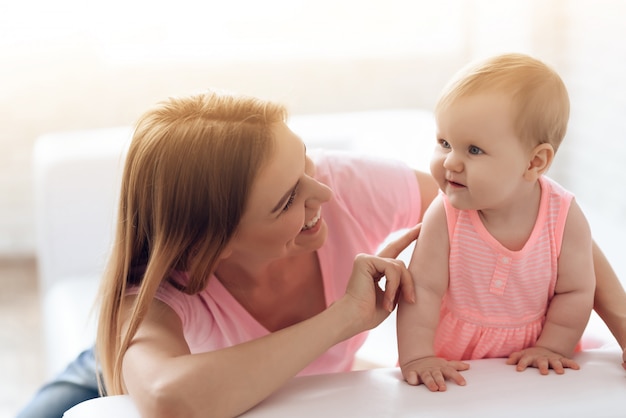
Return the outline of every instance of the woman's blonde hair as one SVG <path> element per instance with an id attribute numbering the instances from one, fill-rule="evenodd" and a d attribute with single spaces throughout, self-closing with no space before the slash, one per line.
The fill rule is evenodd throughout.
<path id="1" fill-rule="evenodd" d="M 570 109 L 568 93 L 563 81 L 557 73 L 543 62 L 523 54 L 503 54 L 467 66 L 457 73 L 444 89 L 435 107 L 436 114 L 450 105 L 460 98 L 479 93 L 500 93 L 511 97 L 514 122 L 514 128 L 519 137 L 533 147 L 542 143 L 550 143 L 556 152 L 566 133 Z"/>
<path id="2" fill-rule="evenodd" d="M 119 394 L 124 392 L 121 369 L 123 356 L 136 332 L 160 285 L 168 280 L 186 294 L 194 294 L 205 288 L 221 253 L 235 232 L 245 209 L 252 184 L 260 168 L 272 151 L 273 141 L 272 126 L 285 121 L 287 116 L 285 108 L 277 104 L 253 98 L 213 92 L 183 98 L 170 98 L 147 112 L 139 119 L 125 160 L 114 243 L 100 291 L 100 306 L 96 350 L 107 394 Z M 187 271 L 189 279 L 184 285 L 171 279 L 174 271 Z M 138 289 L 133 305 L 128 307 L 126 295 L 130 286 Z"/>

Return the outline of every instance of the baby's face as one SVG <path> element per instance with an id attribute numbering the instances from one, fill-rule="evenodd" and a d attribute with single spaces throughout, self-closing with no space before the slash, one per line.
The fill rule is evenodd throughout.
<path id="1" fill-rule="evenodd" d="M 437 113 L 437 144 L 430 163 L 431 172 L 442 190 L 449 198 L 452 205 L 460 209 L 470 209 L 479 210 L 496 208 L 512 200 L 525 182 L 523 175 L 529 164 L 529 152 L 515 131 L 510 97 L 496 93 L 479 93 L 456 99 Z"/>

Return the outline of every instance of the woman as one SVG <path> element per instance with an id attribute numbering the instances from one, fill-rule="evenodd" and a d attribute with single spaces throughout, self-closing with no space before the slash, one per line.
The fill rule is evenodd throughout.
<path id="1" fill-rule="evenodd" d="M 414 291 L 404 265 L 392 259 L 418 235 L 415 227 L 375 257 L 356 254 L 373 254 L 390 232 L 416 225 L 438 190 L 430 176 L 410 169 L 402 164 L 342 154 L 319 153 L 309 160 L 303 142 L 285 126 L 286 112 L 282 107 L 255 99 L 209 93 L 193 97 L 169 100 L 146 113 L 138 123 L 125 168 L 115 246 L 103 286 L 97 346 L 108 394 L 129 392 L 143 416 L 232 416 L 247 411 L 296 374 L 349 371 L 367 330 L 380 323 L 394 306 L 399 286 L 403 286 L 403 297 L 411 302 Z M 606 290 L 602 296 L 613 333 L 623 325 L 621 286 L 599 250 L 595 267 L 601 269 Z M 384 274 L 388 283 L 385 294 L 375 284 Z"/>
<path id="2" fill-rule="evenodd" d="M 108 394 L 130 393 L 144 417 L 234 416 L 249 409 L 297 374 L 350 371 L 355 353 L 366 337 L 363 332 L 379 324 L 393 309 L 400 284 L 408 301 L 413 297 L 409 274 L 400 261 L 356 254 L 373 253 L 390 232 L 416 224 L 437 189 L 429 176 L 398 164 L 333 155 L 320 155 L 317 167 L 307 155 L 305 145 L 285 124 L 286 113 L 283 107 L 255 99 L 210 93 L 189 98 L 169 100 L 144 115 L 139 121 L 128 153 L 123 178 L 117 230 L 113 252 L 103 284 L 97 347 Z M 388 280 L 384 292 L 374 285 L 383 275 Z"/>

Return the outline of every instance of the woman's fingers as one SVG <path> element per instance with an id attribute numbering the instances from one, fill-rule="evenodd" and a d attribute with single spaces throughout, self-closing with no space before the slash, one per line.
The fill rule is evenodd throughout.
<path id="1" fill-rule="evenodd" d="M 389 312 L 393 311 L 400 291 L 405 294 L 405 297 L 409 303 L 415 300 L 415 292 L 412 278 L 406 267 L 402 261 L 391 258 L 384 258 L 377 256 L 362 254 L 356 256 L 356 264 L 363 262 L 368 266 L 367 270 L 369 275 L 373 281 L 376 291 L 383 293 L 383 308 Z M 377 283 L 384 277 L 385 279 L 384 289 Z"/>
<path id="2" fill-rule="evenodd" d="M 415 293 L 414 284 L 411 276 L 403 262 L 399 261 L 397 265 L 398 273 L 393 272 L 389 269 L 386 271 L 379 272 L 386 277 L 385 293 L 386 307 L 395 308 L 400 292 L 408 303 L 413 303 L 415 300 Z M 421 224 L 417 224 L 387 244 L 376 256 L 389 260 L 394 259 L 413 242 L 418 238 L 421 228 Z"/>
<path id="3" fill-rule="evenodd" d="M 404 233 L 387 244 L 377 255 L 384 258 L 397 258 L 400 253 L 404 250 L 414 241 L 418 238 L 421 228 L 421 223 L 411 228 Z"/>
<path id="4" fill-rule="evenodd" d="M 403 262 L 393 259 L 385 259 L 389 263 L 389 267 L 385 273 L 385 277 L 386 281 L 385 286 L 385 307 L 390 313 L 395 307 L 401 291 L 407 302 L 412 303 L 415 301 L 415 291 L 412 277 Z"/>
<path id="5" fill-rule="evenodd" d="M 411 275 L 402 261 L 391 258 L 376 258 L 384 263 L 384 271 L 380 271 L 385 277 L 385 308 L 390 312 L 395 308 L 400 292 L 408 303 L 413 303 L 415 300 L 415 292 L 414 283 Z"/>

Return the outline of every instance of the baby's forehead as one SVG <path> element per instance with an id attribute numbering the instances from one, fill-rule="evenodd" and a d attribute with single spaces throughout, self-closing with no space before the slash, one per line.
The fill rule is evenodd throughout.
<path id="1" fill-rule="evenodd" d="M 435 116 L 439 115 L 445 112 L 453 111 L 468 107 L 473 110 L 479 111 L 486 107 L 490 108 L 494 106 L 505 109 L 508 111 L 513 109 L 514 101 L 514 96 L 510 93 L 504 92 L 497 90 L 490 90 L 486 91 L 479 91 L 448 97 L 447 100 L 439 102 L 435 109 Z"/>
<path id="2" fill-rule="evenodd" d="M 495 101 L 506 102 L 513 102 L 518 93 L 518 89 L 510 88 L 505 88 L 498 85 L 488 85 L 483 88 L 469 86 L 463 89 L 460 88 L 451 90 L 441 95 L 435 107 L 435 112 L 448 108 L 462 101 L 467 101 L 478 98 L 488 98 Z"/>

